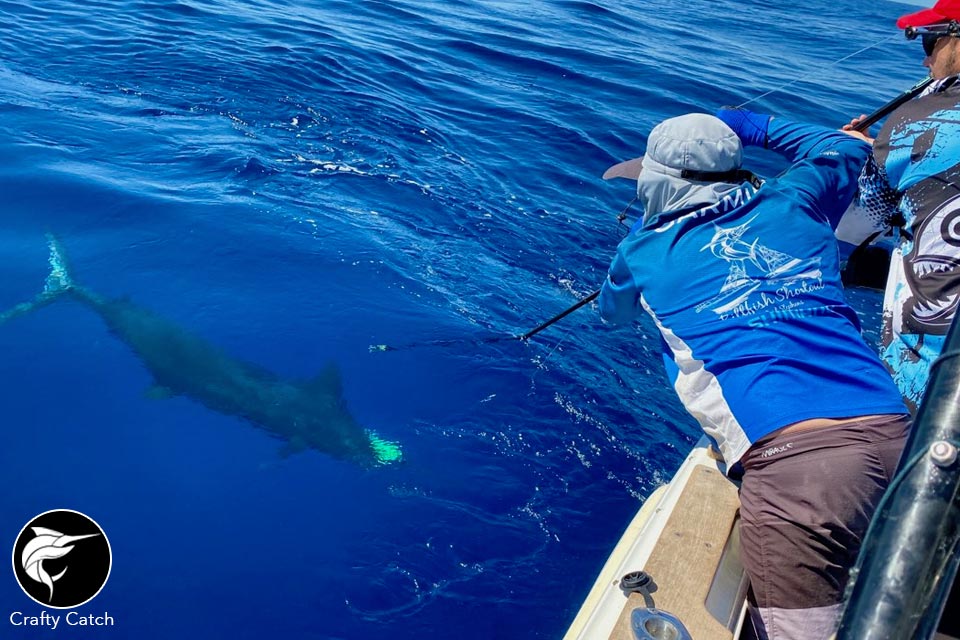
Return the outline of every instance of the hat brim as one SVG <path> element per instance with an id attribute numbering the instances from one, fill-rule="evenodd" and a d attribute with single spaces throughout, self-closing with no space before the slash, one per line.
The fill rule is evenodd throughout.
<path id="1" fill-rule="evenodd" d="M 637 180 L 642 169 L 643 156 L 634 159 L 618 163 L 607 169 L 601 179 L 608 180 L 616 178 L 621 178 L 633 180 Z"/>
<path id="2" fill-rule="evenodd" d="M 896 24 L 898 28 L 904 29 L 910 27 L 921 27 L 947 21 L 951 19 L 930 8 L 902 16 L 898 19 Z"/>

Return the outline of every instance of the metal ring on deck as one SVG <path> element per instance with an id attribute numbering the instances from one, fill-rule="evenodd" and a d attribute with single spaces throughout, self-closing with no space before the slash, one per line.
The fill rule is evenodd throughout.
<path id="1" fill-rule="evenodd" d="M 631 614 L 631 625 L 635 640 L 692 640 L 692 637 L 680 620 L 675 616 L 667 612 L 652 608 L 634 608 Z"/>

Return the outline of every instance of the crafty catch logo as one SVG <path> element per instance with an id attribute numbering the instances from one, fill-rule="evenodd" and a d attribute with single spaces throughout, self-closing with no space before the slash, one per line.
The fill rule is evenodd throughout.
<path id="1" fill-rule="evenodd" d="M 16 540 L 13 552 L 13 567 L 18 582 L 25 593 L 38 604 L 55 609 L 68 609 L 82 605 L 94 598 L 104 586 L 110 573 L 112 558 L 109 542 L 103 530 L 94 520 L 79 512 L 70 510 L 54 510 L 38 515 L 24 526 Z"/>

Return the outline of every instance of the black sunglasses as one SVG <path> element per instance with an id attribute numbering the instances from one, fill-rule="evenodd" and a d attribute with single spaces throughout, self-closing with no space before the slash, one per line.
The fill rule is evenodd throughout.
<path id="1" fill-rule="evenodd" d="M 926 56 L 932 56 L 938 41 L 945 36 L 945 34 L 939 33 L 925 33 L 921 35 L 921 41 L 923 50 Z"/>
<path id="2" fill-rule="evenodd" d="M 928 57 L 933 55 L 937 42 L 944 36 L 960 37 L 960 22 L 953 20 L 946 23 L 941 23 L 923 27 L 908 27 L 904 29 L 904 35 L 909 40 L 913 40 L 920 36 L 923 50 Z"/>

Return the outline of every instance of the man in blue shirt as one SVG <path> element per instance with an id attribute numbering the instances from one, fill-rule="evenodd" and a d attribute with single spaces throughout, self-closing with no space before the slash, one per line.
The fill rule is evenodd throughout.
<path id="1" fill-rule="evenodd" d="M 743 564 L 751 580 L 753 618 L 770 638 L 826 639 L 834 631 L 845 582 L 874 509 L 896 467 L 910 422 L 898 391 L 872 349 L 861 338 L 858 317 L 843 299 L 834 229 L 854 194 L 858 174 L 870 151 L 866 143 L 840 132 L 732 110 L 719 112 L 722 118 L 696 113 L 667 120 L 651 130 L 645 157 L 616 166 L 607 173 L 637 179 L 637 194 L 646 214 L 619 246 L 598 300 L 602 317 L 611 322 L 627 322 L 646 310 L 659 328 L 667 372 L 683 404 L 722 453 L 730 475 L 741 480 L 741 529 Z M 792 165 L 781 177 L 761 183 L 741 168 L 742 144 L 762 145 L 785 156 Z"/>

